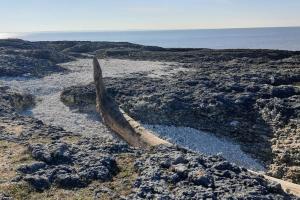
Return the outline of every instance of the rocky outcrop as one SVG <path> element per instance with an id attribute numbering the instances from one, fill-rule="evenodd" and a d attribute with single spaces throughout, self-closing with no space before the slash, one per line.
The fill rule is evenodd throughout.
<path id="1" fill-rule="evenodd" d="M 17 111 L 20 111 L 26 108 L 30 107 L 34 105 L 34 98 L 32 95 L 28 94 L 20 94 L 11 90 L 9 87 L 6 87 L 0 86 L 0 115 L 4 113 L 9 113 Z"/>
<path id="2" fill-rule="evenodd" d="M 55 72 L 60 72 L 67 71 L 63 68 L 56 64 L 72 60 L 70 56 L 63 54 L 48 46 L 30 42 L 19 40 L 0 40 L 0 76 L 4 76 L 15 77 L 19 76 L 34 77 L 40 77 Z"/>
<path id="3" fill-rule="evenodd" d="M 108 154 L 103 153 L 103 155 L 97 153 L 100 149 L 88 151 L 84 148 L 88 147 L 82 140 L 82 143 L 70 145 L 66 143 L 60 143 L 44 145 L 42 144 L 29 145 L 29 151 L 34 159 L 38 161 L 30 164 L 21 165 L 17 170 L 22 174 L 21 178 L 30 184 L 36 189 L 42 191 L 51 187 L 51 185 L 62 188 L 76 188 L 85 187 L 93 181 L 109 181 L 118 171 L 116 160 Z"/>
<path id="4" fill-rule="evenodd" d="M 139 172 L 139 178 L 134 182 L 133 189 L 136 192 L 128 197 L 134 199 L 142 198 L 153 199 L 216 199 L 239 198 L 243 199 L 248 198 L 255 198 L 259 199 L 266 198 L 275 198 L 268 195 L 269 191 L 278 192 L 281 190 L 279 184 L 267 182 L 261 177 L 250 174 L 246 169 L 242 169 L 229 163 L 221 158 L 216 156 L 209 157 L 205 157 L 201 155 L 174 148 L 169 148 L 161 147 L 141 156 L 134 165 Z M 234 182 L 243 185 L 237 189 L 232 183 Z M 249 186 L 253 189 L 248 190 Z"/>
<path id="5" fill-rule="evenodd" d="M 105 197 L 109 199 L 151 199 L 155 198 L 178 199 L 190 199 L 213 198 L 217 199 L 230 198 L 260 198 L 281 199 L 297 199 L 295 197 L 285 193 L 279 185 L 269 181 L 244 169 L 229 163 L 222 158 L 217 156 L 209 157 L 174 146 L 158 146 L 145 150 L 132 148 L 122 142 L 108 140 L 95 135 L 86 137 L 65 131 L 57 127 L 48 126 L 39 121 L 32 118 L 11 113 L 5 116 L 0 117 L 1 128 L 0 149 L 9 148 L 8 144 L 16 144 L 27 147 L 27 159 L 23 158 L 15 164 L 16 175 L 12 180 L 5 183 L 0 183 L 0 193 L 4 199 L 21 198 L 30 199 L 43 194 L 48 195 L 47 191 L 51 189 L 51 194 L 55 195 L 56 191 L 52 188 L 58 188 L 57 192 L 65 190 L 70 193 L 86 189 L 94 195 L 83 197 L 100 199 Z M 125 185 L 129 185 L 120 191 L 115 188 L 121 188 Z M 4 148 L 1 143 L 9 141 Z M 97 187 L 92 185 L 98 183 Z M 30 188 L 24 187 L 28 184 Z"/>
<path id="6" fill-rule="evenodd" d="M 194 55 L 193 63 L 185 63 L 178 72 L 162 78 L 150 78 L 146 72 L 126 77 L 104 79 L 107 87 L 107 91 L 116 101 L 124 111 L 134 118 L 144 123 L 183 126 L 191 127 L 229 137 L 241 143 L 244 150 L 261 159 L 269 168 L 269 175 L 299 183 L 299 116 L 300 110 L 298 105 L 300 93 L 299 83 L 300 77 L 298 52 L 251 50 L 198 50 L 188 51 L 184 50 L 180 53 L 174 52 L 173 56 L 178 55 L 177 61 L 181 61 L 183 55 L 189 54 Z M 68 105 L 76 105 L 89 104 L 95 97 L 95 85 L 67 88 L 61 97 L 68 95 L 75 100 Z M 200 59 L 199 52 L 203 52 Z M 170 51 L 167 55 L 171 55 Z M 166 56 L 166 58 L 174 58 Z"/>
<path id="7" fill-rule="evenodd" d="M 280 176 L 298 183 L 299 159 L 299 132 L 299 110 L 297 107 L 299 96 L 293 95 L 290 97 L 281 99 L 271 96 L 267 99 L 260 99 L 254 96 L 252 102 L 245 106 L 235 99 L 235 96 L 217 96 L 210 100 L 216 103 L 209 103 L 211 94 L 204 92 L 200 88 L 185 86 L 185 92 L 181 93 L 182 89 L 171 87 L 177 83 L 179 76 L 172 80 L 152 79 L 145 76 L 137 78 L 138 77 L 111 79 L 106 80 L 108 91 L 117 101 L 123 109 L 135 118 L 140 120 L 145 123 L 154 124 L 164 124 L 182 126 L 188 126 L 228 136 L 242 142 L 244 150 L 253 154 L 264 160 L 269 168 L 270 175 L 280 178 Z M 84 87 L 75 87 L 67 89 L 69 95 L 77 96 L 80 101 L 75 101 L 76 105 L 88 104 L 88 98 L 82 98 L 87 93 L 89 97 L 95 98 L 94 85 Z M 258 92 L 254 95 L 263 97 L 269 95 L 270 89 L 265 89 L 261 88 L 262 93 Z M 246 98 L 245 96 L 240 96 L 236 95 L 239 99 Z M 274 86 L 266 86 L 271 88 Z M 203 99 L 198 96 L 201 95 Z"/>
<path id="8" fill-rule="evenodd" d="M 8 88 L 0 88 L 0 188 L 0 198 L 7 199 L 62 199 L 67 197 L 71 199 L 84 199 L 88 198 L 103 199 L 143 199 L 147 198 L 176 199 L 193 199 L 211 197 L 215 199 L 233 198 L 253 199 L 257 198 L 282 199 L 296 199 L 296 197 L 284 192 L 278 184 L 269 181 L 244 169 L 229 163 L 220 157 L 216 156 L 209 157 L 174 146 L 169 147 L 164 145 L 152 147 L 146 150 L 133 148 L 116 139 L 105 139 L 100 136 L 101 132 L 84 136 L 77 133 L 68 132 L 59 127 L 50 126 L 37 119 L 19 114 L 17 107 L 23 107 L 24 97 Z M 40 42 L 34 43 L 17 40 L 10 41 L 0 41 L 0 45 L 5 49 L 10 45 L 16 46 L 20 49 L 51 47 L 57 52 L 81 43 L 79 42 Z M 106 90 L 108 94 L 117 99 L 123 108 L 130 104 L 134 93 L 129 94 L 130 90 L 122 90 L 121 84 L 116 84 L 123 79 L 110 79 L 104 81 L 108 86 Z M 20 99 L 13 103 L 14 95 L 20 95 Z M 144 76 L 146 82 L 136 83 L 136 87 L 140 87 L 142 83 L 147 83 L 148 79 Z M 147 90 L 155 92 L 155 87 L 150 88 L 146 85 Z M 186 53 L 191 50 L 171 50 L 177 52 L 181 51 Z M 126 80 L 124 87 L 133 82 Z M 162 50 L 150 48 L 148 52 Z M 124 96 L 116 91 L 126 91 Z M 70 52 L 64 52 L 67 56 L 74 53 Z M 121 88 L 114 89 L 113 85 L 117 85 Z M 119 96 L 126 97 L 123 102 Z M 132 117 L 133 111 L 127 109 Z M 195 82 L 187 82 L 193 86 Z M 150 79 L 155 85 L 156 82 Z"/>

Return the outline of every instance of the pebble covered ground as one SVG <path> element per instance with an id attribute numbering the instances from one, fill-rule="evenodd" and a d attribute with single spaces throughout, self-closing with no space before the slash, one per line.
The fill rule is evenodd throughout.
<path id="1" fill-rule="evenodd" d="M 113 134 L 100 122 L 100 118 L 96 116 L 93 118 L 89 115 L 72 111 L 60 101 L 60 95 L 64 88 L 76 85 L 82 85 L 90 83 L 93 78 L 92 64 L 91 59 L 80 59 L 80 60 L 62 64 L 61 67 L 68 69 L 68 73 L 56 73 L 40 78 L 34 78 L 4 77 L 0 78 L 2 85 L 8 86 L 23 93 L 28 93 L 36 96 L 36 105 L 23 113 L 28 114 L 41 120 L 46 123 L 53 125 L 62 127 L 69 131 L 87 134 L 101 133 L 105 137 L 112 137 Z M 101 60 L 101 62 L 104 67 L 104 76 L 123 76 L 130 73 L 140 71 L 140 72 L 153 70 L 158 71 L 164 68 L 169 64 L 159 62 L 135 61 L 112 59 L 114 60 Z"/>
<path id="2" fill-rule="evenodd" d="M 234 163 L 239 166 L 259 172 L 264 173 L 266 170 L 264 166 L 247 154 L 242 151 L 239 145 L 234 142 L 227 139 L 215 136 L 213 134 L 197 130 L 192 128 L 186 127 L 165 126 L 161 125 L 143 125 L 147 128 L 153 131 L 156 135 L 169 141 L 174 144 L 176 144 L 196 152 L 202 153 L 206 155 L 219 155 L 223 157 L 230 162 Z"/>

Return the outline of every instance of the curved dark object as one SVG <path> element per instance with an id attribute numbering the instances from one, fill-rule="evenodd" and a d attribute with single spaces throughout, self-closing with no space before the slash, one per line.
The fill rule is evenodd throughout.
<path id="1" fill-rule="evenodd" d="M 102 72 L 100 65 L 96 57 L 93 59 L 94 75 L 94 80 L 96 88 L 96 100 L 97 110 L 101 115 L 105 124 L 109 127 L 131 145 L 138 147 L 154 146 L 161 145 L 171 145 L 168 141 L 163 140 L 156 136 L 151 132 L 147 130 L 143 127 L 136 121 L 130 117 L 121 109 L 119 107 L 111 97 L 107 95 L 103 81 Z"/>

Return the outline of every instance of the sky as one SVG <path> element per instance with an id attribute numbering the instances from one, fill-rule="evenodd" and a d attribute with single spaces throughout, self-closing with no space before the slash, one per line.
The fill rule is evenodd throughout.
<path id="1" fill-rule="evenodd" d="M 300 0 L 0 0 L 0 32 L 22 32 L 45 31 L 86 31 L 109 30 L 139 30 L 186 29 L 236 28 L 257 27 L 273 27 L 300 26 Z"/>

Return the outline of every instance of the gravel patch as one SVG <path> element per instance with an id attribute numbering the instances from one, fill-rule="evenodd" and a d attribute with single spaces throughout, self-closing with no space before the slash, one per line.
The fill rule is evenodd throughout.
<path id="1" fill-rule="evenodd" d="M 44 123 L 62 127 L 66 130 L 72 132 L 90 135 L 91 134 L 100 134 L 104 137 L 115 138 L 112 133 L 101 121 L 99 117 L 90 117 L 90 115 L 75 112 L 71 110 L 60 101 L 60 94 L 64 88 L 76 85 L 82 85 L 90 83 L 93 79 L 92 59 L 80 59 L 79 60 L 61 64 L 62 67 L 66 68 L 71 72 L 67 73 L 58 73 L 52 74 L 43 78 L 38 78 L 32 79 L 21 77 L 12 78 L 8 77 L 1 78 L 2 85 L 8 86 L 18 91 L 32 94 L 36 96 L 37 101 L 35 107 L 23 113 L 30 115 L 43 121 Z M 142 72 L 161 71 L 171 64 L 161 62 L 139 61 L 132 61 L 126 60 L 112 59 L 110 60 L 102 60 L 100 61 L 103 68 L 103 73 L 105 77 L 119 77 L 131 73 Z"/>
<path id="2" fill-rule="evenodd" d="M 223 157 L 229 161 L 243 167 L 256 171 L 264 172 L 266 169 L 260 163 L 243 152 L 238 144 L 234 143 L 234 142 L 224 138 L 219 138 L 211 134 L 191 128 L 187 127 L 164 126 L 160 125 L 143 125 L 147 128 L 153 131 L 156 135 L 166 139 L 171 142 L 179 145 L 191 150 L 202 153 L 206 155 L 219 155 Z"/>

